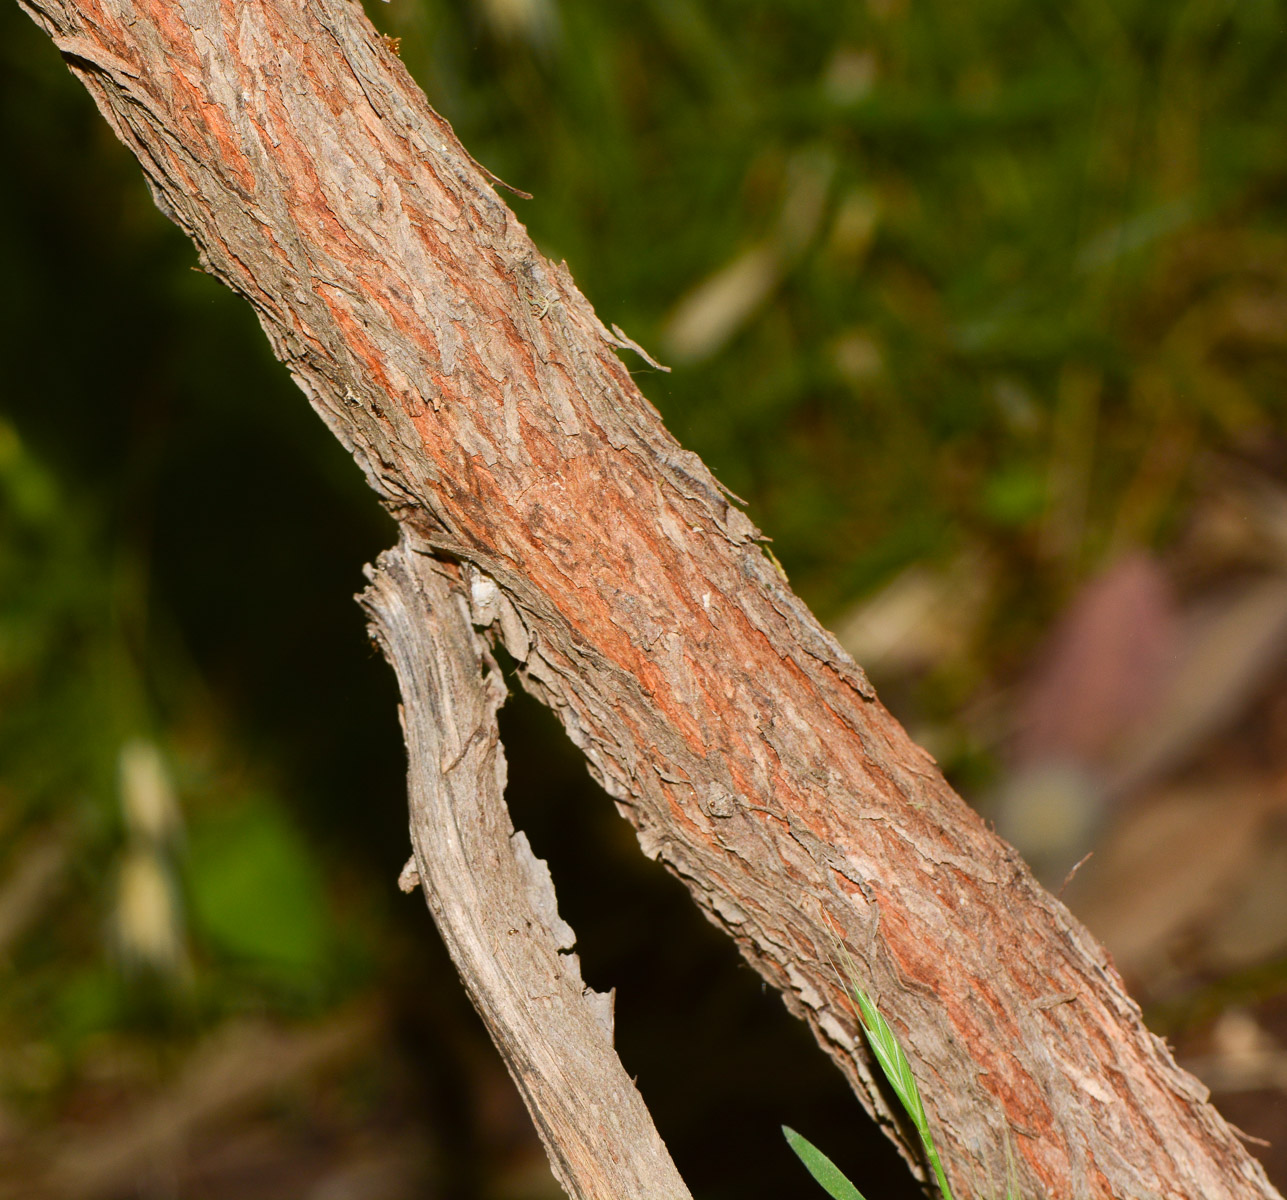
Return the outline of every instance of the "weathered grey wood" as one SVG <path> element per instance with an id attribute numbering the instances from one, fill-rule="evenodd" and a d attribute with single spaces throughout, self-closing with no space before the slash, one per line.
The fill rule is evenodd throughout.
<path id="1" fill-rule="evenodd" d="M 397 676 L 402 698 L 401 714 L 408 755 L 408 787 L 414 862 L 404 874 L 406 887 L 420 883 L 442 937 L 533 1118 L 560 1183 L 577 1200 L 685 1200 L 689 1195 L 612 1043 L 612 997 L 591 991 L 582 980 L 573 931 L 560 917 L 547 864 L 535 858 L 524 834 L 514 830 L 504 799 L 506 767 L 496 717 L 507 690 L 484 642 L 475 634 L 458 572 L 404 542 L 381 557 L 361 598 L 375 635 Z"/>
<path id="2" fill-rule="evenodd" d="M 671 438 L 614 353 L 622 341 L 599 321 L 563 267 L 549 264 L 351 0 L 19 0 L 50 36 L 144 170 L 159 205 L 195 240 L 203 265 L 251 301 L 275 350 L 410 536 L 471 571 L 481 610 L 520 665 L 522 684 L 550 704 L 641 839 L 811 1028 L 873 1112 L 889 1117 L 826 950 L 839 929 L 876 998 L 905 1041 L 953 1178 L 964 1195 L 1004 1185 L 1009 1158 L 1024 1196 L 1261 1198 L 1277 1194 L 1194 1081 L 1147 1030 L 1102 949 L 954 793 L 760 551 L 757 532 L 699 461 Z"/>

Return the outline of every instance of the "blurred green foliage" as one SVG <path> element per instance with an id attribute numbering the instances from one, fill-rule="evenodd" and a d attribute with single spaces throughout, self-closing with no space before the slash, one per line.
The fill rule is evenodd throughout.
<path id="1" fill-rule="evenodd" d="M 237 809 L 207 824 L 193 839 L 188 866 L 194 915 L 211 941 L 229 954 L 277 969 L 317 977 L 323 974 L 331 950 L 325 896 L 320 873 L 307 848 L 273 805 L 251 796 Z"/>
<path id="2" fill-rule="evenodd" d="M 10 1000 L 42 998 L 42 984 L 58 992 L 58 1002 L 39 1014 L 52 1032 L 89 1033 L 123 1019 L 119 973 L 172 974 L 177 985 L 188 970 L 185 930 L 176 926 L 190 906 L 204 958 L 251 961 L 269 970 L 271 1000 L 294 994 L 319 995 L 319 982 L 335 975 L 335 926 L 314 852 L 286 818 L 280 799 L 219 763 L 220 737 L 207 725 L 209 700 L 170 630 L 148 628 L 148 581 L 137 555 L 111 543 L 101 516 L 62 486 L 7 422 L 0 422 L 0 569 L 5 603 L 0 612 L 0 757 L 4 805 L 0 813 L 11 883 L 22 878 L 24 863 L 50 861 L 48 873 L 0 894 L 0 951 L 18 947 L 9 965 L 21 981 Z M 86 889 L 81 919 L 52 925 L 53 939 L 26 937 L 42 909 L 72 885 Z M 65 985 L 68 956 L 103 960 Z M 215 976 L 197 1004 L 219 1007 L 224 983 Z M 143 735 L 169 743 L 163 754 Z M 188 821 L 174 806 L 177 786 Z M 325 1003 L 337 994 L 322 987 Z"/>
<path id="3" fill-rule="evenodd" d="M 676 371 L 637 375 L 675 433 L 745 499 L 801 593 L 832 623 L 910 563 L 977 562 L 981 600 L 968 639 L 903 698 L 906 715 L 947 717 L 1021 658 L 1073 584 L 1124 547 L 1163 542 L 1179 521 L 1203 455 L 1279 454 L 1287 365 L 1287 9 L 1282 0 L 1073 0 L 1069 3 L 775 0 L 393 0 L 370 10 L 474 156 L 535 199 L 510 201 L 548 255 L 565 259 L 606 322 L 618 322 Z M 151 207 L 136 174 L 51 50 L 11 7 L 0 18 L 0 111 L 11 181 L 0 193 L 0 329 L 6 362 L 0 449 L 0 928 L 25 863 L 55 863 L 4 950 L 0 1029 L 4 1102 L 54 1120 L 92 1037 L 117 1030 L 181 1040 L 230 1011 L 318 1012 L 379 979 L 398 936 L 385 904 L 404 844 L 393 689 L 360 634 L 358 567 L 392 537 L 353 470 L 270 359 L 250 315 L 191 266 L 192 252 Z M 627 931 L 598 896 L 631 875 L 629 840 L 582 843 L 559 825 L 589 811 L 567 806 L 569 759 L 541 745 L 549 730 L 520 715 L 515 740 L 538 747 L 510 773 L 516 802 L 586 944 L 619 948 L 612 969 L 652 962 L 646 913 Z M 132 829 L 121 792 L 121 749 L 140 737 L 156 747 L 180 809 L 183 833 L 160 840 Z M 124 951 L 118 921 L 129 861 L 141 891 L 172 905 L 173 956 L 149 967 Z M 682 1161 L 698 1171 L 708 1140 L 696 1088 L 666 1081 L 685 1120 L 658 1116 Z M 771 1167 L 736 1150 L 710 1168 L 708 1194 L 769 1195 Z M 665 1024 L 653 1043 L 630 1031 L 630 988 L 622 984 L 623 1042 L 650 1056 L 690 1035 Z M 986 755 L 964 744 L 945 760 L 966 781 L 987 776 Z M 687 931 L 668 950 L 674 962 L 704 961 L 703 933 Z"/>

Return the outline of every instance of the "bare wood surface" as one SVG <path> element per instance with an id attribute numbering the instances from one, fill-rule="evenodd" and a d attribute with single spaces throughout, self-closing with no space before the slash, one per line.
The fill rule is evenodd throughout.
<path id="1" fill-rule="evenodd" d="M 652 856 L 660 859 L 812 1029 L 872 1111 L 890 1120 L 827 953 L 833 927 L 841 931 L 872 992 L 905 1041 L 953 1178 L 963 1194 L 1004 1190 L 1009 1156 L 1023 1194 L 1057 1197 L 1274 1197 L 1262 1170 L 1143 1021 L 1102 949 L 949 788 L 762 554 L 755 529 L 696 458 L 673 441 L 613 351 L 623 340 L 603 327 L 564 269 L 547 262 L 354 3 L 338 0 L 19 0 L 50 36 L 144 170 L 159 205 L 195 240 L 203 265 L 251 301 L 276 352 L 406 530 L 427 547 L 468 567 L 485 618 L 521 666 L 523 684 L 551 705 Z"/>
<path id="2" fill-rule="evenodd" d="M 504 799 L 506 768 L 496 717 L 507 691 L 499 671 L 471 622 L 470 610 L 457 573 L 404 543 L 381 557 L 362 600 L 375 634 L 398 678 L 407 751 L 414 870 L 405 873 L 407 887 L 420 883 L 444 942 L 539 1131 L 560 1184 L 576 1200 L 687 1200 L 689 1195 L 636 1088 L 613 1049 L 612 997 L 589 990 L 582 980 L 573 931 L 559 916 L 548 866 L 534 856 L 524 834 L 514 830 Z"/>

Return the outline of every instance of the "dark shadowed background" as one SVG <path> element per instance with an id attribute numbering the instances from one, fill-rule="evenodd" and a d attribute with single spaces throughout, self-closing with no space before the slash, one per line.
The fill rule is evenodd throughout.
<path id="1" fill-rule="evenodd" d="M 617 322 L 675 370 L 637 375 L 677 436 L 748 502 L 794 585 L 869 670 L 883 697 L 962 789 L 1106 941 L 1150 1017 L 1263 1155 L 1280 1188 L 1287 1185 L 1287 10 L 1284 0 L 775 0 L 395 0 L 371 13 L 474 156 L 535 200 L 508 199 L 546 254 L 566 262 L 606 322 Z M 268 350 L 248 308 L 196 269 L 193 249 L 153 208 L 139 174 L 37 28 L 10 3 L 0 7 L 0 1196 L 371 1200 L 537 1200 L 558 1195 L 524 1112 L 458 986 L 421 901 L 394 887 L 408 852 L 395 689 L 351 598 L 394 528 Z M 825 1148 L 872 1200 L 915 1196 L 911 1181 L 805 1032 L 636 843 L 549 717 L 518 694 L 502 714 L 516 822 L 549 861 L 591 985 L 617 989 L 618 1044 L 698 1200 L 818 1195 L 779 1137 L 785 1121 Z"/>

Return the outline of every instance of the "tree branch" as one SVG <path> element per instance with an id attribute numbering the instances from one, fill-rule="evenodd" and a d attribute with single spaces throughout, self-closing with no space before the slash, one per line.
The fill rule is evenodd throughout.
<path id="1" fill-rule="evenodd" d="M 907 1048 L 956 1185 L 1007 1179 L 1010 1154 L 1021 1193 L 1060 1197 L 1271 1197 L 1275 1191 L 1194 1082 L 1147 1030 L 1102 949 L 957 796 L 876 699 L 857 668 L 794 595 L 758 546 L 758 533 L 697 458 L 674 442 L 612 351 L 616 344 L 562 267 L 549 264 L 351 0 L 191 0 L 23 0 L 143 168 L 159 205 L 195 240 L 203 265 L 249 299 L 280 358 L 409 535 L 437 554 L 465 565 L 526 686 L 551 705 L 652 856 L 660 859 L 810 1027 L 874 1113 L 891 1121 L 826 951 L 837 928 Z"/>
<path id="2" fill-rule="evenodd" d="M 404 543 L 382 556 L 361 599 L 377 638 L 398 678 L 409 763 L 409 800 L 416 876 L 453 961 L 530 1111 L 561 1185 L 577 1200 L 629 1197 L 641 1200 L 687 1200 L 689 1193 L 667 1153 L 639 1094 L 612 1047 L 612 996 L 593 993 L 582 981 L 573 932 L 560 917 L 547 865 L 534 857 L 524 834 L 514 830 L 503 797 L 506 766 L 495 715 L 507 692 L 497 667 L 473 627 L 458 572 Z"/>

